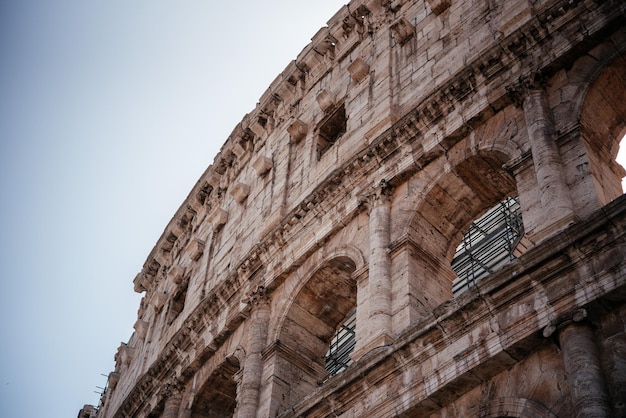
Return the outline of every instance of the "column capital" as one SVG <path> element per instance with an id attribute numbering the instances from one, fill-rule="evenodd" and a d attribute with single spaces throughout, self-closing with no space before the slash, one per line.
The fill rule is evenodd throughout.
<path id="1" fill-rule="evenodd" d="M 580 323 L 586 320 L 588 315 L 586 309 L 582 308 L 577 309 L 560 315 L 548 325 L 544 328 L 543 333 L 544 337 L 548 338 L 556 334 L 558 335 L 558 331 L 559 331 L 568 325 L 572 323 Z"/>
<path id="2" fill-rule="evenodd" d="M 383 203 L 390 203 L 393 190 L 391 185 L 385 179 L 381 179 L 377 184 L 369 188 L 361 197 L 361 203 L 363 204 L 371 210 L 372 208 L 377 206 Z"/>
<path id="3" fill-rule="evenodd" d="M 183 387 L 182 383 L 175 379 L 167 383 L 166 383 L 161 392 L 161 397 L 167 399 L 179 399 L 182 397 L 182 393 Z"/>
<path id="4" fill-rule="evenodd" d="M 256 306 L 268 304 L 270 302 L 271 298 L 270 294 L 267 289 L 263 285 L 259 285 L 254 288 L 249 294 L 249 302 L 251 306 Z"/>
<path id="5" fill-rule="evenodd" d="M 506 92 L 508 96 L 517 108 L 523 109 L 527 99 L 531 94 L 531 92 L 540 92 L 544 90 L 547 84 L 545 76 L 541 72 L 519 77 L 518 82 L 512 85 L 506 87 Z"/>

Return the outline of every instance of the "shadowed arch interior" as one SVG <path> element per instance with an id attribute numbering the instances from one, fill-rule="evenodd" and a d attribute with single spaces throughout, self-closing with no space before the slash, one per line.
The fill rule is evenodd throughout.
<path id="1" fill-rule="evenodd" d="M 411 233 L 415 242 L 433 257 L 451 260 L 457 245 L 472 221 L 506 197 L 516 193 L 515 179 L 503 167 L 507 160 L 505 154 L 494 152 L 481 152 L 462 161 L 444 175 L 439 180 L 429 191 L 418 208 L 412 226 Z"/>
<path id="2" fill-rule="evenodd" d="M 233 376 L 239 371 L 240 367 L 238 359 L 234 356 L 228 358 L 206 381 L 195 397 L 191 411 L 191 418 L 218 418 L 233 417 L 237 403 L 236 398 L 236 394 L 237 386 Z"/>
<path id="3" fill-rule="evenodd" d="M 589 162 L 589 168 L 601 205 L 604 205 L 622 194 L 621 179 L 624 175 L 624 170 L 615 160 L 619 147 L 619 143 L 626 131 L 626 103 L 624 99 L 626 95 L 626 57 L 620 56 L 604 69 L 592 84 L 586 95 L 581 113 L 581 131 Z"/>
<path id="4" fill-rule="evenodd" d="M 356 306 L 356 281 L 350 277 L 356 268 L 353 261 L 344 257 L 339 257 L 328 262 L 315 272 L 299 292 L 292 304 L 287 315 L 281 334 L 281 343 L 292 344 L 307 353 L 314 361 L 321 361 L 327 349 L 328 342 L 340 324 Z"/>
<path id="5" fill-rule="evenodd" d="M 284 367 L 278 373 L 282 381 L 289 382 L 287 398 L 298 398 L 315 389 L 327 373 L 324 360 L 330 341 L 336 330 L 356 307 L 356 281 L 351 275 L 356 269 L 355 262 L 347 257 L 341 256 L 329 260 L 311 275 L 295 296 L 287 313 L 279 335 Z"/>

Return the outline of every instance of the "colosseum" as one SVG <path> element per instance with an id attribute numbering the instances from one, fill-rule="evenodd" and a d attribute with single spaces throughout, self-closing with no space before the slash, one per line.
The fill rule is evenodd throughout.
<path id="1" fill-rule="evenodd" d="M 354 0 L 341 8 L 266 90 L 254 109 L 241 120 L 164 230 L 133 283 L 136 291 L 143 294 L 132 336 L 119 347 L 100 405 L 81 409 L 79 417 L 117 418 L 282 417 L 626 417 L 626 203 L 620 183 L 626 171 L 614 160 L 626 129 L 626 2 L 620 0 Z"/>

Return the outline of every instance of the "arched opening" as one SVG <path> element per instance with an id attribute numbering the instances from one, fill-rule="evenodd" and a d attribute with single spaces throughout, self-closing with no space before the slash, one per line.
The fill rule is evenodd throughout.
<path id="1" fill-rule="evenodd" d="M 280 331 L 279 338 L 280 344 L 274 377 L 286 383 L 281 396 L 285 401 L 282 406 L 292 405 L 315 389 L 319 385 L 331 374 L 340 371 L 341 367 L 337 367 L 330 371 L 327 367 L 327 361 L 333 337 L 350 327 L 354 333 L 356 326 L 347 321 L 356 309 L 356 282 L 352 275 L 356 268 L 355 262 L 347 257 L 341 256 L 324 263 L 307 281 L 298 292 L 290 306 Z M 350 346 L 341 345 L 342 356 L 338 361 L 346 361 L 345 354 L 349 355 Z"/>
<path id="2" fill-rule="evenodd" d="M 234 416 L 237 403 L 236 397 L 237 391 L 237 384 L 234 377 L 240 368 L 239 362 L 236 357 L 230 357 L 216 370 L 212 373 L 195 396 L 191 411 L 191 418 L 225 418 Z"/>
<path id="3" fill-rule="evenodd" d="M 434 307 L 453 297 L 453 284 L 458 285 L 460 280 L 452 267 L 453 260 L 463 262 L 459 257 L 459 248 L 466 237 L 466 233 L 476 227 L 475 221 L 486 214 L 496 217 L 503 201 L 507 212 L 515 207 L 517 200 L 508 200 L 517 195 L 516 182 L 512 175 L 503 168 L 508 159 L 502 152 L 480 152 L 459 162 L 440 178 L 423 199 L 417 210 L 411 229 L 412 239 L 420 250 L 412 260 L 415 294 L 424 295 L 419 301 L 426 309 Z M 488 228 L 482 231 L 484 243 L 500 241 L 492 239 L 508 232 L 497 224 L 479 227 Z M 478 240 L 473 240 L 474 245 Z"/>
<path id="4" fill-rule="evenodd" d="M 589 169 L 598 200 L 600 205 L 604 205 L 623 194 L 622 179 L 625 174 L 624 168 L 616 161 L 621 141 L 626 133 L 626 80 L 626 57 L 618 57 L 613 63 L 603 70 L 590 87 L 584 100 L 581 115 L 581 132 L 588 159 Z"/>

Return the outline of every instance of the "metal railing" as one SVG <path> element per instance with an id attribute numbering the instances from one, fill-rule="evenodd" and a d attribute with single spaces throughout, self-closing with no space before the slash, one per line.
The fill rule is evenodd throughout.
<path id="1" fill-rule="evenodd" d="M 331 340 L 329 348 L 325 356 L 325 367 L 329 374 L 327 378 L 335 375 L 345 370 L 352 362 L 350 355 L 355 346 L 356 311 L 351 312 L 335 333 Z"/>
<path id="2" fill-rule="evenodd" d="M 453 295 L 457 296 L 478 280 L 494 272 L 516 258 L 514 253 L 517 246 L 524 234 L 520 205 L 517 196 L 507 198 L 489 210 L 481 217 L 473 222 L 457 248 L 451 267 L 458 274 L 453 283 Z"/>

